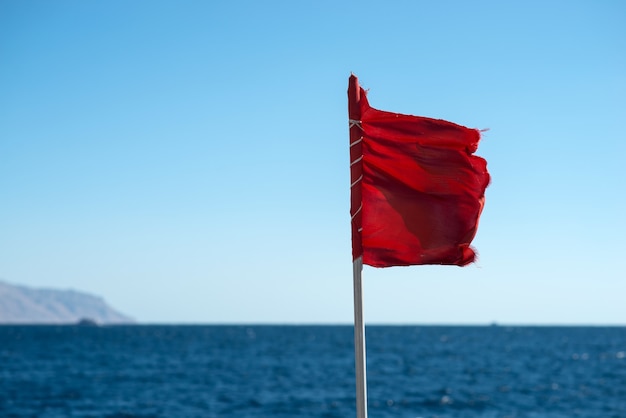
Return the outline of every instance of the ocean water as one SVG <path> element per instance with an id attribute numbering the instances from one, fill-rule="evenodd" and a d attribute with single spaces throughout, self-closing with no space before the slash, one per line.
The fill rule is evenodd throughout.
<path id="1" fill-rule="evenodd" d="M 353 331 L 351 326 L 241 326 L 122 326 L 100 327 L 57 326 L 0 326 L 0 417 L 281 417 L 355 417 Z M 410 418 L 504 417 L 553 418 L 588 417 L 608 418 L 626 417 L 626 327 L 504 327 L 369 326 L 367 332 L 369 418 L 405 417 Z"/>

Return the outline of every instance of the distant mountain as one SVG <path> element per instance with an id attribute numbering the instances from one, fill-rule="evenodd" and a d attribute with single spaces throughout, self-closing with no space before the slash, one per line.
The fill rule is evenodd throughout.
<path id="1" fill-rule="evenodd" d="M 134 322 L 131 318 L 109 307 L 101 297 L 73 290 L 41 289 L 9 284 L 0 280 L 0 324 L 52 324 L 77 323 L 82 320 L 86 320 L 100 324 L 130 323 Z"/>

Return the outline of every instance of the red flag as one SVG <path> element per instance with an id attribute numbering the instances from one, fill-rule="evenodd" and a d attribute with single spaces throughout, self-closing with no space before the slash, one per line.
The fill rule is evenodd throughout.
<path id="1" fill-rule="evenodd" d="M 476 233 L 479 219 L 483 207 L 485 190 L 490 180 L 485 160 L 472 154 L 477 150 L 480 135 L 479 131 L 442 120 L 385 112 L 370 107 L 365 92 L 359 85 L 357 77 L 351 75 L 349 82 L 348 94 L 349 102 L 351 176 L 351 204 L 353 259 L 363 256 L 363 264 L 380 267 L 432 264 L 466 265 L 474 261 L 475 253 L 470 244 Z"/>

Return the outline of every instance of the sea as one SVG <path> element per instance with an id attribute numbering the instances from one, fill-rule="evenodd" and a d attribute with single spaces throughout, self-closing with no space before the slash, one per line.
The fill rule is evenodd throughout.
<path id="1" fill-rule="evenodd" d="M 306 417 L 351 418 L 356 416 L 353 327 L 349 326 L 202 325 L 190 326 L 131 325 L 127 326 L 16 326 L 0 325 L 0 417 L 76 417 L 145 418 L 152 417 L 287 418 Z M 405 417 L 410 418 L 517 418 L 626 417 L 626 327 L 440 326 L 368 326 L 366 330 L 367 356 L 368 417 L 373 418 Z"/>

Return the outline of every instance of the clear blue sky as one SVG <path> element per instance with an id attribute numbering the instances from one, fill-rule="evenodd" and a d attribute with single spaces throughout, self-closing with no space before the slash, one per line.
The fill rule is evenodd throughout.
<path id="1" fill-rule="evenodd" d="M 480 261 L 466 268 L 431 266 L 364 270 L 366 323 L 407 323 L 626 324 L 626 133 L 626 1 L 388 1 L 133 1 L 1 0 L 0 5 L 0 279 L 29 286 L 72 288 L 102 295 L 113 306 L 143 322 L 188 323 L 227 322 L 348 323 L 352 321 L 352 272 L 350 242 L 347 103 L 347 79 L 353 71 L 368 90 L 371 105 L 380 109 L 445 119 L 471 127 L 488 128 L 477 153 L 486 159 L 493 178 L 476 240 Z"/>

